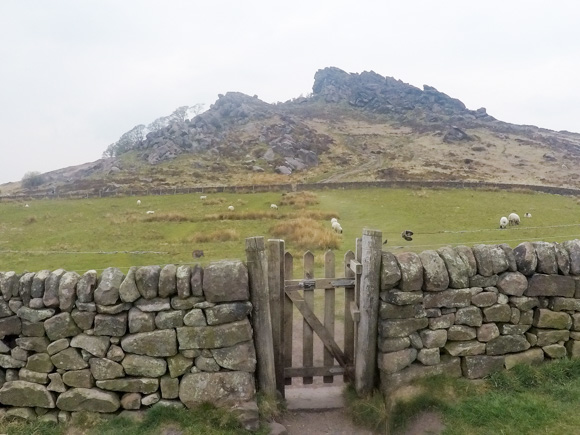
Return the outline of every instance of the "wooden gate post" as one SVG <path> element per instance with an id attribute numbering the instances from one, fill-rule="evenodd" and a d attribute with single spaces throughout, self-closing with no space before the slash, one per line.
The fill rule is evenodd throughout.
<path id="1" fill-rule="evenodd" d="M 360 290 L 360 303 L 359 307 L 360 315 L 355 362 L 355 388 L 359 396 L 366 396 L 372 393 L 374 386 L 375 373 L 377 364 L 377 344 L 379 303 L 382 236 L 381 230 L 363 229 L 362 246 L 362 270 Z"/>
<path id="2" fill-rule="evenodd" d="M 253 305 L 252 314 L 257 361 L 257 380 L 258 390 L 267 396 L 275 397 L 276 391 L 275 362 L 274 357 L 273 340 L 268 283 L 268 266 L 265 248 L 264 237 L 252 237 L 245 240 L 245 246 L 249 279 L 251 304 Z"/>
<path id="3" fill-rule="evenodd" d="M 270 303 L 271 319 L 273 334 L 273 340 L 275 364 L 276 387 L 283 399 L 285 396 L 284 359 L 283 339 L 284 335 L 283 311 L 285 291 L 284 288 L 285 275 L 284 264 L 285 244 L 283 240 L 275 239 L 269 239 L 267 243 L 268 256 L 268 279 Z"/>

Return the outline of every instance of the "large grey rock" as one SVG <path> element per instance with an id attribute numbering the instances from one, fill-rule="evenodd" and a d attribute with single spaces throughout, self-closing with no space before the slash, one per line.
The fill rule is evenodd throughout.
<path id="1" fill-rule="evenodd" d="M 486 347 L 486 343 L 481 343 L 475 340 L 469 341 L 448 341 L 444 348 L 450 355 L 455 356 L 466 356 L 479 355 L 485 353 Z"/>
<path id="2" fill-rule="evenodd" d="M 574 240 L 566 241 L 562 243 L 562 245 L 569 255 L 570 265 L 570 273 L 573 275 L 580 275 L 580 240 L 576 239 Z"/>
<path id="3" fill-rule="evenodd" d="M 455 322 L 458 325 L 465 325 L 477 327 L 482 326 L 483 318 L 481 310 L 478 307 L 470 306 L 468 307 L 459 308 L 456 313 Z"/>
<path id="4" fill-rule="evenodd" d="M 477 330 L 477 340 L 481 342 L 488 342 L 500 336 L 500 332 L 498 326 L 494 323 L 485 323 L 480 326 Z"/>
<path id="5" fill-rule="evenodd" d="M 207 301 L 216 303 L 221 302 L 245 301 L 249 299 L 249 289 L 248 272 L 246 267 L 241 261 L 235 260 L 223 260 L 211 263 L 204 269 L 203 278 L 203 291 Z"/>
<path id="6" fill-rule="evenodd" d="M 16 335 L 20 335 L 22 331 L 22 323 L 20 318 L 16 316 L 9 316 L 11 317 L 0 318 L 0 336 Z"/>
<path id="7" fill-rule="evenodd" d="M 77 388 L 92 388 L 94 385 L 94 379 L 90 370 L 88 369 L 83 369 L 79 370 L 73 370 L 65 372 L 62 376 L 63 381 L 67 386 Z"/>
<path id="8" fill-rule="evenodd" d="M 513 250 L 509 245 L 504 243 L 504 244 L 497 245 L 504 251 L 504 252 L 508 265 L 508 271 L 513 272 L 517 271 L 517 264 Z"/>
<path id="9" fill-rule="evenodd" d="M 59 395 L 56 404 L 59 409 L 66 411 L 86 411 L 104 413 L 111 413 L 117 411 L 121 405 L 117 394 L 97 389 L 73 388 Z"/>
<path id="10" fill-rule="evenodd" d="M 539 299 L 536 297 L 532 297 L 523 296 L 519 297 L 510 297 L 509 300 L 510 304 L 516 308 L 522 311 L 528 311 L 535 307 L 539 306 Z"/>
<path id="11" fill-rule="evenodd" d="M 160 273 L 159 284 L 159 288 L 158 293 L 159 297 L 164 298 L 169 297 L 177 293 L 177 282 L 176 277 L 177 267 L 172 264 L 166 264 L 162 269 Z"/>
<path id="12" fill-rule="evenodd" d="M 51 360 L 55 367 L 59 369 L 70 370 L 79 370 L 88 367 L 87 363 L 82 357 L 79 351 L 75 348 L 70 348 L 70 347 L 51 356 Z"/>
<path id="13" fill-rule="evenodd" d="M 536 345 L 541 347 L 544 346 L 560 342 L 568 341 L 570 337 L 570 333 L 569 330 L 563 329 L 538 329 L 534 328 L 529 331 L 536 336 Z"/>
<path id="14" fill-rule="evenodd" d="M 95 380 L 103 380 L 114 379 L 124 377 L 125 373 L 122 365 L 117 362 L 111 360 L 106 358 L 91 358 L 89 361 L 90 371 Z"/>
<path id="15" fill-rule="evenodd" d="M 572 326 L 572 317 L 568 314 L 564 312 L 556 312 L 546 309 L 539 309 L 535 311 L 533 321 L 533 325 L 538 328 L 561 329 L 565 329 L 569 330 Z"/>
<path id="16" fill-rule="evenodd" d="M 475 257 L 477 265 L 478 273 L 483 276 L 492 276 L 494 273 L 494 266 L 492 256 L 491 246 L 480 244 L 473 246 L 472 251 Z"/>
<path id="17" fill-rule="evenodd" d="M 523 242 L 516 247 L 513 251 L 516 260 L 518 271 L 527 276 L 529 276 L 535 273 L 537 265 L 537 258 L 535 249 L 532 243 L 528 242 Z"/>
<path id="18" fill-rule="evenodd" d="M 208 325 L 216 325 L 239 321 L 244 319 L 251 313 L 252 305 L 250 302 L 236 302 L 232 303 L 220 304 L 204 310 L 206 319 Z"/>
<path id="19" fill-rule="evenodd" d="M 137 267 L 131 267 L 128 272 L 121 284 L 119 288 L 119 295 L 120 299 L 124 302 L 131 303 L 137 300 L 142 295 L 139 291 L 135 280 L 135 276 Z"/>
<path id="20" fill-rule="evenodd" d="M 567 351 L 564 345 L 558 344 L 553 344 L 542 347 L 542 349 L 547 356 L 552 359 L 556 359 L 563 358 L 567 356 Z"/>
<path id="21" fill-rule="evenodd" d="M 396 259 L 401 273 L 401 280 L 399 284 L 399 289 L 403 291 L 418 291 L 422 289 L 423 283 L 423 267 L 419 255 L 411 252 L 404 252 L 396 255 Z"/>
<path id="22" fill-rule="evenodd" d="M 191 266 L 183 265 L 177 267 L 176 272 L 176 285 L 178 297 L 182 299 L 185 299 L 191 296 L 191 278 L 192 270 Z"/>
<path id="23" fill-rule="evenodd" d="M 460 245 L 453 248 L 463 261 L 467 269 L 468 276 L 471 277 L 477 274 L 477 262 L 475 257 L 471 248 L 464 246 Z"/>
<path id="24" fill-rule="evenodd" d="M 571 276 L 553 275 L 534 274 L 529 280 L 528 288 L 524 293 L 525 295 L 530 297 L 539 296 L 549 296 L 574 297 L 575 291 L 575 284 L 574 280 Z"/>
<path id="25" fill-rule="evenodd" d="M 388 290 L 396 287 L 399 282 L 401 278 L 401 272 L 398 265 L 396 257 L 390 252 L 383 251 L 381 255 L 382 255 L 381 267 L 381 275 L 380 286 L 381 290 Z"/>
<path id="26" fill-rule="evenodd" d="M 48 340 L 46 337 L 42 336 L 43 337 L 20 337 L 15 340 L 16 344 L 22 349 L 35 352 L 46 352 L 50 342 Z"/>
<path id="27" fill-rule="evenodd" d="M 498 279 L 498 275 L 485 276 L 477 274 L 470 278 L 470 287 L 479 287 L 483 288 L 490 287 L 494 287 L 497 283 Z"/>
<path id="28" fill-rule="evenodd" d="M 553 243 L 554 247 L 556 256 L 556 262 L 558 267 L 559 273 L 565 275 L 569 275 L 570 271 L 570 257 L 564 246 L 558 243 Z"/>
<path id="29" fill-rule="evenodd" d="M 90 336 L 85 334 L 81 334 L 72 338 L 70 344 L 71 347 L 84 349 L 91 354 L 99 358 L 104 358 L 108 350 L 110 343 L 109 338 L 104 336 Z"/>
<path id="30" fill-rule="evenodd" d="M 496 245 L 490 245 L 489 248 L 491 256 L 493 273 L 495 274 L 499 274 L 508 270 L 509 268 L 509 263 L 506 255 L 504 250 L 500 246 Z"/>
<path id="31" fill-rule="evenodd" d="M 154 378 L 163 376 L 167 370 L 167 364 L 164 358 L 157 358 L 141 355 L 128 354 L 122 361 L 122 365 L 127 375 L 139 377 L 147 377 Z"/>
<path id="32" fill-rule="evenodd" d="M 522 296 L 527 288 L 528 286 L 528 281 L 525 275 L 519 272 L 507 272 L 500 274 L 496 286 L 501 293 L 512 296 Z"/>
<path id="33" fill-rule="evenodd" d="M 472 296 L 471 303 L 475 306 L 481 308 L 488 307 L 493 305 L 497 303 L 498 294 L 493 292 L 481 292 Z"/>
<path id="34" fill-rule="evenodd" d="M 25 337 L 41 337 L 45 335 L 44 325 L 43 322 L 31 322 L 22 318 L 22 335 Z"/>
<path id="35" fill-rule="evenodd" d="M 485 322 L 510 322 L 512 313 L 511 308 L 506 304 L 497 304 L 483 309 L 484 318 Z"/>
<path id="36" fill-rule="evenodd" d="M 437 330 L 423 330 L 419 333 L 423 344 L 425 348 L 437 348 L 444 347 L 447 341 L 447 330 L 443 329 Z"/>
<path id="37" fill-rule="evenodd" d="M 549 303 L 548 308 L 553 311 L 580 311 L 580 299 L 572 298 L 552 297 Z"/>
<path id="38" fill-rule="evenodd" d="M 119 268 L 109 267 L 104 270 L 100 278 L 98 286 L 94 293 L 94 303 L 101 305 L 114 305 L 118 303 L 119 299 L 119 290 L 125 276 Z"/>
<path id="39" fill-rule="evenodd" d="M 49 355 L 46 353 L 37 353 L 30 356 L 27 361 L 26 368 L 32 371 L 42 373 L 50 373 L 54 368 L 54 366 Z"/>
<path id="40" fill-rule="evenodd" d="M 62 338 L 71 337 L 81 333 L 82 331 L 78 327 L 72 318 L 71 313 L 65 312 L 56 315 L 45 321 L 44 323 L 46 334 L 52 342 Z"/>
<path id="41" fill-rule="evenodd" d="M 159 380 L 155 378 L 120 378 L 122 379 L 101 380 L 96 382 L 97 387 L 109 391 L 130 392 L 146 394 L 151 394 L 158 390 L 159 386 Z"/>
<path id="42" fill-rule="evenodd" d="M 202 297 L 196 296 L 192 296 L 184 299 L 177 297 L 172 297 L 170 303 L 172 308 L 176 310 L 189 310 L 198 304 L 203 302 L 206 300 Z"/>
<path id="43" fill-rule="evenodd" d="M 395 289 L 390 290 L 381 292 L 380 295 L 381 300 L 389 303 L 394 305 L 401 306 L 419 304 L 423 302 L 423 292 L 421 291 L 406 292 Z"/>
<path id="44" fill-rule="evenodd" d="M 34 383 L 23 381 L 11 381 L 5 383 L 0 390 L 0 402 L 4 405 L 22 407 L 55 408 L 54 394 L 47 390 L 46 386 Z"/>
<path id="45" fill-rule="evenodd" d="M 65 392 L 67 388 L 66 387 L 63 382 L 62 379 L 61 375 L 58 373 L 52 373 L 47 375 L 50 381 L 50 383 L 47 387 L 48 392 L 49 391 L 53 391 L 59 393 Z"/>
<path id="46" fill-rule="evenodd" d="M 383 353 L 379 354 L 378 360 L 378 364 L 379 370 L 383 371 L 387 373 L 394 373 L 399 371 L 410 365 L 417 357 L 417 350 L 413 348 L 408 348 L 400 351 L 388 353 Z"/>
<path id="47" fill-rule="evenodd" d="M 505 357 L 501 356 L 482 356 L 467 356 L 463 358 L 461 363 L 463 375 L 469 379 L 476 379 L 483 378 L 495 372 L 503 370 Z"/>
<path id="48" fill-rule="evenodd" d="M 503 355 L 508 353 L 512 353 L 524 351 L 530 348 L 530 344 L 523 335 L 500 335 L 500 336 L 488 342 L 486 350 L 487 355 Z"/>
<path id="49" fill-rule="evenodd" d="M 184 327 L 176 328 L 179 345 L 179 350 L 190 349 L 213 349 L 231 346 L 252 339 L 252 329 L 248 319 L 221 325 L 211 326 L 189 327 Z"/>
<path id="50" fill-rule="evenodd" d="M 107 353 L 106 358 L 111 360 L 115 362 L 121 362 L 125 356 L 125 354 L 121 347 L 117 345 L 111 345 Z"/>
<path id="51" fill-rule="evenodd" d="M 174 329 L 169 330 L 164 330 L 140 333 L 129 335 L 121 339 L 121 346 L 125 352 L 141 355 L 162 357 L 175 355 L 177 353 L 176 334 Z M 177 328 L 178 331 L 185 328 Z"/>
<path id="52" fill-rule="evenodd" d="M 220 372 L 220 367 L 217 363 L 213 357 L 206 357 L 202 355 L 195 359 L 195 365 L 198 370 L 202 372 Z"/>
<path id="53" fill-rule="evenodd" d="M 230 347 L 226 347 L 212 350 L 212 355 L 218 365 L 229 370 L 240 371 L 244 371 L 254 373 L 257 362 L 253 341 L 248 341 Z"/>
<path id="54" fill-rule="evenodd" d="M 177 399 L 179 395 L 179 380 L 166 375 L 160 379 L 160 383 L 161 397 L 165 399 Z"/>
<path id="55" fill-rule="evenodd" d="M 134 306 L 144 312 L 157 312 L 171 309 L 170 300 L 169 298 L 164 298 L 154 297 L 156 298 L 145 299 L 141 298 L 134 303 Z"/>
<path id="56" fill-rule="evenodd" d="M 98 276 L 96 270 L 89 270 L 82 275 L 77 283 L 76 288 L 77 298 L 79 302 L 86 303 L 93 302 L 94 293 L 97 283 L 97 278 Z"/>
<path id="57" fill-rule="evenodd" d="M 382 338 L 389 338 L 404 337 L 408 336 L 412 333 L 425 328 L 428 326 L 429 322 L 428 318 L 420 318 L 416 319 L 399 319 L 382 321 L 379 325 L 379 333 Z"/>
<path id="58" fill-rule="evenodd" d="M 450 247 L 442 247 L 437 250 L 438 253 L 443 260 L 449 275 L 449 287 L 452 288 L 459 289 L 469 287 L 469 267 L 464 262 L 462 258 L 455 250 Z"/>
<path id="59" fill-rule="evenodd" d="M 13 295 L 18 297 L 19 282 L 20 276 L 13 271 L 2 273 L 0 275 L 0 291 L 2 294 L 4 300 L 7 301 L 11 299 Z"/>
<path id="60" fill-rule="evenodd" d="M 202 286 L 204 273 L 203 268 L 197 264 L 193 266 L 190 283 L 191 285 L 191 295 L 194 296 L 199 296 L 197 297 L 203 296 L 203 290 Z"/>
<path id="61" fill-rule="evenodd" d="M 379 337 L 378 342 L 378 347 L 381 352 L 392 352 L 404 349 L 410 346 L 410 339 L 407 337 L 387 338 L 383 338 Z"/>
<path id="62" fill-rule="evenodd" d="M 5 369 L 13 369 L 20 368 L 24 367 L 26 363 L 24 361 L 11 357 L 13 356 L 5 355 L 0 355 L 0 367 L 4 368 Z"/>
<path id="63" fill-rule="evenodd" d="M 76 286 L 80 278 L 80 276 L 75 272 L 65 272 L 62 277 L 59 284 L 58 291 L 59 306 L 60 310 L 68 312 L 72 311 L 76 301 Z"/>
<path id="64" fill-rule="evenodd" d="M 121 399 L 121 405 L 123 409 L 128 410 L 139 410 L 141 406 L 141 394 L 137 393 L 125 393 Z"/>
<path id="65" fill-rule="evenodd" d="M 448 329 L 448 333 L 447 335 L 448 341 L 463 341 L 472 340 L 476 338 L 476 328 L 464 325 L 453 325 Z"/>
<path id="66" fill-rule="evenodd" d="M 430 318 L 428 319 L 429 323 L 429 327 L 431 330 L 446 329 L 450 327 L 454 323 L 455 319 L 455 313 L 447 313 L 449 314 L 442 315 L 438 317 Z"/>
<path id="67" fill-rule="evenodd" d="M 31 299 L 32 284 L 35 274 L 35 273 L 30 272 L 28 273 L 24 273 L 21 277 L 19 281 L 19 295 L 24 305 L 28 305 Z"/>
<path id="68" fill-rule="evenodd" d="M 470 306 L 472 294 L 468 289 L 450 289 L 436 293 L 425 293 L 423 298 L 424 308 L 437 308 L 441 307 L 452 308 L 456 308 Z"/>
<path id="69" fill-rule="evenodd" d="M 423 268 L 423 289 L 427 291 L 438 291 L 445 290 L 449 285 L 449 274 L 443 260 L 435 250 L 427 250 L 420 253 L 419 255 Z"/>
<path id="70" fill-rule="evenodd" d="M 77 309 L 73 309 L 71 313 L 73 320 L 78 327 L 82 330 L 87 330 L 92 329 L 96 313 L 87 311 L 81 311 Z"/>
<path id="71" fill-rule="evenodd" d="M 138 268 L 135 274 L 135 278 L 138 289 L 142 297 L 146 299 L 150 299 L 154 298 L 158 296 L 158 291 L 159 279 L 161 268 L 160 266 L 145 266 Z"/>
<path id="72" fill-rule="evenodd" d="M 53 309 L 32 309 L 25 306 L 21 306 L 17 312 L 17 316 L 23 319 L 33 323 L 40 322 L 53 316 L 56 311 Z"/>
<path id="73" fill-rule="evenodd" d="M 42 298 L 44 294 L 44 290 L 45 282 L 51 272 L 48 270 L 42 270 L 37 272 L 34 277 L 32 282 L 31 291 L 31 298 Z"/>
<path id="74" fill-rule="evenodd" d="M 430 365 L 436 365 L 440 363 L 440 348 L 424 348 L 419 350 L 417 354 L 417 361 L 421 362 L 424 365 L 432 366 Z"/>
<path id="75" fill-rule="evenodd" d="M 121 337 L 125 335 L 127 328 L 127 312 L 124 312 L 116 315 L 96 314 L 94 321 L 94 334 L 98 335 L 114 337 Z"/>
<path id="76" fill-rule="evenodd" d="M 233 371 L 231 372 L 205 373 L 188 374 L 184 375 L 181 381 L 179 391 L 179 398 L 188 408 L 192 408 L 204 402 L 208 402 L 218 405 L 229 405 L 250 400 L 255 396 L 254 377 L 251 373 Z"/>
<path id="77" fill-rule="evenodd" d="M 152 312 L 146 313 L 137 308 L 131 308 L 128 313 L 128 319 L 129 331 L 131 334 L 135 333 L 144 332 L 150 332 L 155 330 L 155 314 Z"/>
<path id="78" fill-rule="evenodd" d="M 381 301 L 379 311 L 379 316 L 381 320 L 392 319 L 396 319 L 417 318 L 426 317 L 426 314 L 422 304 L 418 303 L 413 305 L 395 305 L 387 303 Z M 403 294 L 408 294 L 415 293 L 417 292 L 400 292 Z"/>
<path id="79" fill-rule="evenodd" d="M 65 272 L 63 269 L 57 269 L 51 273 L 46 279 L 44 286 L 45 287 L 44 294 L 42 298 L 45 306 L 48 308 L 55 308 L 59 307 L 58 292 L 60 281 Z"/>
<path id="80" fill-rule="evenodd" d="M 538 241 L 540 242 L 534 242 L 532 243 L 536 251 L 537 261 L 536 271 L 539 273 L 550 274 L 558 274 L 558 267 L 556 259 L 556 252 L 553 243 L 544 242 Z"/>

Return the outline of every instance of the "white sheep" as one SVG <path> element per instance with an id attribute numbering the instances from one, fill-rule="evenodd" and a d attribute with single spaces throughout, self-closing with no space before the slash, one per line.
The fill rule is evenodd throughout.
<path id="1" fill-rule="evenodd" d="M 331 225 L 335 223 L 336 222 L 338 222 L 337 218 L 332 218 L 331 221 Z"/>
<path id="2" fill-rule="evenodd" d="M 342 234 L 343 230 L 341 226 L 338 222 L 333 222 L 332 225 L 332 229 L 336 232 L 340 234 Z"/>
<path id="3" fill-rule="evenodd" d="M 532 216 L 532 214 L 528 212 L 527 211 L 524 215 L 524 217 L 529 218 L 533 217 Z"/>
<path id="4" fill-rule="evenodd" d="M 510 213 L 508 217 L 508 221 L 509 225 L 519 225 L 520 223 L 520 216 L 515 213 Z"/>
<path id="5" fill-rule="evenodd" d="M 275 204 L 271 204 L 270 207 L 272 209 L 278 210 L 278 206 Z"/>
<path id="6" fill-rule="evenodd" d="M 230 211 L 234 211 L 234 206 L 230 205 L 229 207 L 228 205 L 228 210 Z"/>
<path id="7" fill-rule="evenodd" d="M 500 229 L 505 229 L 507 227 L 508 223 L 508 218 L 504 216 L 500 218 Z"/>
<path id="8" fill-rule="evenodd" d="M 147 214 L 154 214 L 155 212 L 151 210 L 150 210 L 145 213 Z"/>
<path id="9" fill-rule="evenodd" d="M 140 206 L 141 204 L 141 200 L 137 200 L 137 205 Z"/>
<path id="10" fill-rule="evenodd" d="M 27 204 L 26 203 L 24 207 L 26 208 L 29 208 L 29 205 Z"/>
<path id="11" fill-rule="evenodd" d="M 208 198 L 207 197 L 206 195 L 202 195 L 201 197 L 200 195 L 200 200 L 204 200 Z"/>

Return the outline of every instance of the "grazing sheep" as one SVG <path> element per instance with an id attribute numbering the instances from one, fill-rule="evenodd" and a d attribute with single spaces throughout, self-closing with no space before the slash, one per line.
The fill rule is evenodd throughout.
<path id="1" fill-rule="evenodd" d="M 271 204 L 270 207 L 272 209 L 278 210 L 278 206 L 275 204 Z"/>
<path id="2" fill-rule="evenodd" d="M 530 218 L 532 217 L 531 213 L 527 212 L 523 215 L 525 216 L 523 217 Z"/>
<path id="3" fill-rule="evenodd" d="M 508 221 L 509 225 L 519 225 L 520 223 L 520 216 L 515 213 L 510 213 L 508 217 Z"/>
<path id="4" fill-rule="evenodd" d="M 141 200 L 137 200 L 137 204 L 138 206 L 141 205 Z"/>
<path id="5" fill-rule="evenodd" d="M 25 204 L 25 208 L 28 208 L 30 206 L 27 204 Z"/>
<path id="6" fill-rule="evenodd" d="M 338 222 L 337 218 L 332 218 L 331 220 L 331 224 L 332 224 L 336 222 Z"/>
<path id="7" fill-rule="evenodd" d="M 234 206 L 230 205 L 229 207 L 228 205 L 228 210 L 230 211 L 234 211 Z"/>
<path id="8" fill-rule="evenodd" d="M 193 250 L 192 255 L 193 258 L 199 258 L 205 255 L 203 250 Z"/>
<path id="9" fill-rule="evenodd" d="M 499 225 L 500 229 L 505 229 L 507 227 L 508 223 L 508 218 L 505 217 L 505 216 L 500 218 L 500 223 Z"/>
<path id="10" fill-rule="evenodd" d="M 155 212 L 151 210 L 150 210 L 145 213 L 147 214 L 154 214 Z"/>
<path id="11" fill-rule="evenodd" d="M 406 240 L 407 241 L 412 241 L 412 235 L 414 234 L 412 231 L 408 230 L 404 230 L 401 234 L 402 238 Z"/>
<path id="12" fill-rule="evenodd" d="M 332 225 L 332 229 L 336 232 L 340 234 L 342 234 L 343 230 L 341 226 L 338 222 L 333 222 Z"/>
<path id="13" fill-rule="evenodd" d="M 208 198 L 207 197 L 206 195 L 202 195 L 201 197 L 200 195 L 200 200 L 204 200 Z"/>

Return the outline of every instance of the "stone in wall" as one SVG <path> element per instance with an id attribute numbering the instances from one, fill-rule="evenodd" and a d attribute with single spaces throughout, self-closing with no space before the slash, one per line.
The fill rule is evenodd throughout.
<path id="1" fill-rule="evenodd" d="M 499 275 L 498 280 L 496 285 L 499 291 L 504 294 L 511 296 L 522 296 L 528 287 L 528 281 L 525 275 L 519 272 L 504 272 Z"/>
<path id="2" fill-rule="evenodd" d="M 535 274 L 529 279 L 528 289 L 524 292 L 525 296 L 531 297 L 538 296 L 552 297 L 550 296 L 574 297 L 575 291 L 575 284 L 574 279 L 570 276 L 536 274 Z"/>
<path id="3" fill-rule="evenodd" d="M 223 260 L 211 263 L 204 269 L 203 276 L 203 292 L 207 301 L 216 303 L 221 302 L 226 302 L 245 301 L 249 300 L 248 272 L 246 267 L 241 261 L 233 260 Z"/>
<path id="4" fill-rule="evenodd" d="M 65 272 L 60 281 L 58 289 L 58 293 L 59 307 L 61 311 L 71 312 L 73 309 L 77 298 L 76 293 L 76 287 L 78 280 L 79 282 L 80 276 L 75 272 Z"/>
<path id="5" fill-rule="evenodd" d="M 449 274 L 443 260 L 435 250 L 428 250 L 420 253 L 419 256 L 423 269 L 424 276 L 423 279 L 423 289 L 427 291 L 441 291 L 446 289 L 449 285 Z"/>
<path id="6" fill-rule="evenodd" d="M 164 298 L 169 297 L 177 293 L 177 278 L 176 280 L 177 267 L 172 264 L 166 264 L 162 269 L 160 273 L 159 284 L 159 297 Z"/>
<path id="7" fill-rule="evenodd" d="M 449 247 L 442 247 L 437 250 L 437 252 L 443 260 L 449 276 L 449 288 L 459 289 L 469 287 L 469 274 L 468 267 L 464 262 L 461 256 L 453 249 Z"/>
<path id="8" fill-rule="evenodd" d="M 565 248 L 561 244 L 557 243 L 553 243 L 555 251 L 556 257 L 556 261 L 558 268 L 559 273 L 563 275 L 570 275 L 570 258 L 568 253 Z"/>
<path id="9" fill-rule="evenodd" d="M 119 295 L 120 299 L 124 302 L 131 303 L 135 301 L 141 297 L 141 293 L 140 293 L 136 283 L 136 275 L 137 267 L 131 267 L 128 272 L 124 279 L 119 287 Z"/>
<path id="10" fill-rule="evenodd" d="M 28 273 L 24 273 L 20 279 L 19 284 L 19 295 L 24 305 L 28 305 L 31 299 L 32 284 L 35 274 L 36 273 L 30 272 Z"/>
<path id="11" fill-rule="evenodd" d="M 500 244 L 497 246 L 503 250 L 508 264 L 508 271 L 514 272 L 517 271 L 517 264 L 516 260 L 515 255 L 512 248 L 507 244 Z"/>
<path id="12" fill-rule="evenodd" d="M 185 299 L 191 296 L 191 282 L 192 270 L 191 266 L 185 265 L 179 265 L 176 270 L 176 287 L 179 298 Z"/>
<path id="13" fill-rule="evenodd" d="M 486 350 L 487 355 L 503 355 L 509 353 L 514 353 L 524 351 L 530 348 L 530 344 L 523 335 L 500 335 L 500 336 L 488 342 Z"/>
<path id="14" fill-rule="evenodd" d="M 6 302 L 11 299 L 13 294 L 16 296 L 18 295 L 20 276 L 15 273 L 11 271 L 0 274 L 0 293 L 2 293 L 3 298 Z"/>
<path id="15" fill-rule="evenodd" d="M 94 292 L 94 302 L 99 305 L 114 305 L 118 303 L 119 299 L 119 290 L 125 277 L 119 268 L 109 267 L 104 270 L 100 278 L 98 286 Z"/>
<path id="16" fill-rule="evenodd" d="M 484 276 L 490 276 L 494 275 L 494 266 L 492 258 L 492 253 L 491 248 L 487 245 L 478 244 L 473 246 L 472 251 L 476 260 L 477 266 L 478 274 Z"/>
<path id="17" fill-rule="evenodd" d="M 17 380 L 18 381 L 10 381 L 5 383 L 0 390 L 0 402 L 4 405 L 24 407 L 55 408 L 55 402 L 53 393 L 47 390 L 45 386 L 35 383 Z"/>
<path id="18" fill-rule="evenodd" d="M 481 355 L 479 356 L 467 356 L 462 359 L 461 364 L 463 376 L 469 379 L 479 379 L 487 376 L 495 372 L 501 371 L 504 367 L 505 356 L 487 356 Z"/>
<path id="19" fill-rule="evenodd" d="M 208 308 L 204 310 L 208 325 L 216 325 L 234 322 L 242 320 L 250 314 L 252 309 L 252 304 L 248 301 L 244 302 L 240 302 L 219 304 L 214 307 Z"/>
<path id="20" fill-rule="evenodd" d="M 539 309 L 535 311 L 533 321 L 533 326 L 540 328 L 559 329 L 565 329 L 569 330 L 572 326 L 572 317 L 568 314 L 564 312 L 556 312 L 546 309 Z"/>
<path id="21" fill-rule="evenodd" d="M 122 378 L 118 379 L 96 381 L 96 386 L 101 389 L 110 391 L 127 392 L 134 393 L 151 394 L 158 390 L 159 386 L 159 379 L 155 378 Z M 202 389 L 201 394 L 203 391 L 203 387 Z"/>
<path id="22" fill-rule="evenodd" d="M 172 356 L 177 353 L 176 332 L 171 328 L 166 330 L 160 330 L 149 332 L 138 333 L 126 336 L 121 339 L 121 347 L 125 352 L 156 357 Z"/>
<path id="23" fill-rule="evenodd" d="M 570 273 L 574 275 L 580 275 L 580 240 L 576 239 L 575 240 L 567 241 L 563 242 L 562 245 L 569 255 L 570 263 Z"/>
<path id="24" fill-rule="evenodd" d="M 408 348 L 398 351 L 389 353 L 385 353 L 379 354 L 378 364 L 379 370 L 383 371 L 389 374 L 397 372 L 410 365 L 417 357 L 417 350 L 413 348 Z"/>
<path id="25" fill-rule="evenodd" d="M 453 248 L 463 261 L 467 271 L 468 275 L 470 278 L 477 274 L 477 262 L 472 250 L 472 249 L 466 246 L 456 246 Z"/>
<path id="26" fill-rule="evenodd" d="M 114 393 L 104 391 L 96 389 L 78 388 L 73 388 L 59 395 L 56 404 L 59 409 L 66 411 L 85 411 L 105 413 L 109 413 L 117 411 L 120 406 L 120 402 L 118 396 Z"/>
<path id="27" fill-rule="evenodd" d="M 96 270 L 89 270 L 82 275 L 79 280 L 76 287 L 76 292 L 78 301 L 85 303 L 92 302 L 93 300 L 94 290 L 97 284 L 97 278 L 98 276 Z"/>
<path id="28" fill-rule="evenodd" d="M 185 327 L 176 328 L 179 345 L 179 350 L 190 349 L 212 349 L 232 346 L 242 342 L 251 340 L 252 336 L 252 329 L 248 319 L 241 321 L 226 324 L 213 326 Z"/>
<path id="29" fill-rule="evenodd" d="M 537 265 L 536 270 L 538 273 L 551 274 L 558 274 L 558 267 L 556 259 L 556 252 L 554 247 L 552 243 L 544 242 L 533 242 L 532 244 L 536 251 L 537 261 Z"/>
<path id="30" fill-rule="evenodd" d="M 391 290 L 380 292 L 380 299 L 391 304 L 400 306 L 411 305 L 422 303 L 423 299 L 423 292 L 419 291 L 406 292 L 395 289 Z"/>
<path id="31" fill-rule="evenodd" d="M 380 286 L 381 290 L 389 290 L 397 286 L 401 279 L 401 272 L 398 265 L 396 257 L 392 253 L 385 251 L 382 252 L 381 267 L 381 275 Z"/>
<path id="32" fill-rule="evenodd" d="M 442 307 L 451 308 L 456 308 L 469 306 L 471 302 L 472 294 L 468 289 L 451 289 L 436 293 L 426 293 L 424 296 L 424 308 L 438 308 Z"/>
<path id="33" fill-rule="evenodd" d="M 253 398 L 255 394 L 254 378 L 250 373 L 234 371 L 230 372 L 204 373 L 188 374 L 184 375 L 181 381 L 179 389 L 179 398 L 189 409 L 204 402 L 208 402 L 218 405 L 230 405 L 247 401 Z"/>
<path id="34" fill-rule="evenodd" d="M 49 275 L 46 279 L 44 285 L 44 293 L 42 297 L 43 302 L 45 307 L 50 308 L 56 308 L 59 306 L 58 293 L 58 289 L 61 279 L 65 272 L 63 269 L 58 269 L 49 274 Z"/>
<path id="35" fill-rule="evenodd" d="M 513 250 L 517 265 L 518 271 L 527 276 L 529 276 L 535 273 L 537 265 L 537 258 L 535 249 L 532 243 L 528 242 L 523 242 L 517 246 Z"/>
<path id="36" fill-rule="evenodd" d="M 426 328 L 430 321 L 426 318 L 419 318 L 417 319 L 412 319 L 388 320 L 380 322 L 379 329 L 379 333 L 382 338 L 388 338 L 405 337 L 418 330 Z"/>
<path id="37" fill-rule="evenodd" d="M 190 283 L 191 285 L 191 295 L 199 297 L 203 295 L 203 290 L 202 285 L 203 281 L 204 269 L 199 265 L 197 264 L 193 266 Z"/>
<path id="38" fill-rule="evenodd" d="M 416 253 L 406 252 L 395 255 L 401 274 L 401 280 L 399 284 L 399 289 L 403 291 L 418 291 L 422 289 L 423 283 L 423 267 L 420 258 Z"/>
<path id="39" fill-rule="evenodd" d="M 135 278 L 138 289 L 141 295 L 145 299 L 152 299 L 157 297 L 158 293 L 159 279 L 161 268 L 160 266 L 146 266 L 138 268 L 135 274 Z"/>

